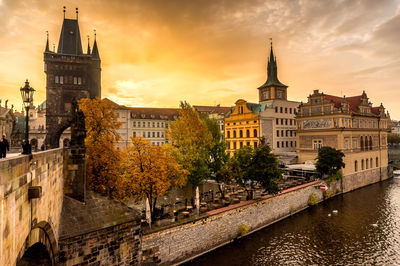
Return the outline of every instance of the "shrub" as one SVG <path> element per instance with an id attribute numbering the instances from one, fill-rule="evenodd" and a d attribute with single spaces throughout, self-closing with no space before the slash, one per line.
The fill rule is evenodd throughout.
<path id="1" fill-rule="evenodd" d="M 331 197 L 333 193 L 331 191 L 327 190 L 323 192 L 323 195 L 324 199 L 327 199 Z"/>
<path id="2" fill-rule="evenodd" d="M 328 185 L 332 182 L 335 181 L 341 180 L 343 176 L 342 177 L 342 173 L 338 172 L 334 174 L 332 174 L 332 175 L 328 177 L 326 181 Z"/>
<path id="3" fill-rule="evenodd" d="M 241 226 L 240 224 L 239 231 L 239 235 L 242 236 L 246 235 L 248 232 L 250 228 L 248 225 L 244 224 L 242 224 Z"/>
<path id="4" fill-rule="evenodd" d="M 311 206 L 316 205 L 318 203 L 316 195 L 313 193 L 312 193 L 309 198 L 308 201 L 308 205 Z"/>

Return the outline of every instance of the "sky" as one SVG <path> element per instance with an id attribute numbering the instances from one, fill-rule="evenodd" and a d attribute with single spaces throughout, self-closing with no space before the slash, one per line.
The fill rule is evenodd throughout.
<path id="1" fill-rule="evenodd" d="M 75 18 L 75 8 L 79 7 L 79 22 L 84 51 L 86 51 L 88 34 L 93 43 L 93 30 L 96 29 L 99 50 L 102 61 L 102 97 L 129 106 L 178 107 L 179 101 L 185 100 L 194 105 L 217 105 L 231 106 L 239 98 L 258 103 L 258 89 L 266 80 L 266 67 L 271 37 L 278 64 L 278 76 L 281 82 L 288 85 L 288 99 L 307 102 L 307 96 L 317 89 L 327 94 L 352 96 L 360 95 L 364 89 L 374 106 L 383 103 L 390 113 L 392 119 L 400 119 L 400 91 L 398 79 L 400 75 L 400 0 L 267 0 L 194 0 L 190 1 L 182 0 L 79 0 L 0 0 L 0 97 L 3 106 L 6 99 L 20 111 L 22 105 L 19 90 L 26 78 L 36 90 L 34 105 L 40 104 L 45 98 L 45 79 L 43 57 L 47 30 L 50 37 L 50 46 L 57 45 L 63 18 L 62 8 L 66 6 L 66 18 Z"/>

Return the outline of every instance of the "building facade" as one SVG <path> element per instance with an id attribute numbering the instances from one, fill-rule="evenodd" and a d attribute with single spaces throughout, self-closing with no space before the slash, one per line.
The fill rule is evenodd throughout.
<path id="1" fill-rule="evenodd" d="M 9 107 L 8 104 L 8 100 L 5 101 L 5 103 L 4 108 L 1 104 L 1 99 L 0 101 L 0 137 L 4 135 L 10 140 L 15 125 L 16 119 L 15 114 L 14 116 L 13 106 Z"/>
<path id="2" fill-rule="evenodd" d="M 221 134 L 223 139 L 225 139 L 225 124 L 224 120 L 226 115 L 232 111 L 232 107 L 220 106 L 221 105 L 211 106 L 204 106 L 194 105 L 193 108 L 201 115 L 206 115 L 211 119 L 215 119 L 217 122 L 219 126 Z"/>
<path id="3" fill-rule="evenodd" d="M 271 44 L 270 56 L 268 61 L 267 70 L 267 80 L 263 85 L 258 88 L 259 103 L 250 103 L 243 100 L 238 100 L 232 112 L 228 114 L 225 120 L 225 135 L 229 145 L 229 153 L 232 154 L 235 150 L 239 149 L 244 145 L 250 144 L 253 147 L 258 146 L 261 137 L 269 145 L 274 153 L 281 156 L 295 157 L 296 145 L 296 132 L 295 117 L 300 103 L 295 101 L 288 100 L 287 86 L 280 82 L 277 75 L 277 61 Z M 239 134 L 242 130 L 251 132 L 248 137 L 247 133 Z M 257 135 L 255 135 L 255 129 L 257 129 Z"/>
<path id="4" fill-rule="evenodd" d="M 60 137 L 63 131 L 70 126 L 71 113 L 74 102 L 82 98 L 90 98 L 101 97 L 101 62 L 95 35 L 92 51 L 88 43 L 87 53 L 83 53 L 78 20 L 78 11 L 76 11 L 76 19 L 65 19 L 65 8 L 64 11 L 64 18 L 59 40 L 57 52 L 49 50 L 49 40 L 47 40 L 44 56 L 44 71 L 46 75 L 46 101 L 47 105 L 46 112 L 46 123 L 47 131 L 46 142 L 53 148 L 58 147 Z"/>
<path id="5" fill-rule="evenodd" d="M 325 94 L 316 90 L 308 98 L 308 102 L 300 105 L 300 109 L 296 119 L 297 121 L 297 144 L 298 162 L 303 163 L 309 161 L 315 161 L 318 153 L 318 149 L 324 146 L 329 146 L 343 151 L 345 155 L 344 162 L 347 165 L 342 170 L 344 175 L 349 175 L 359 173 L 371 169 L 375 169 L 382 172 L 386 171 L 388 164 L 387 135 L 390 128 L 390 118 L 382 104 L 377 107 L 373 107 L 364 91 L 360 96 L 346 97 L 339 97 Z"/>

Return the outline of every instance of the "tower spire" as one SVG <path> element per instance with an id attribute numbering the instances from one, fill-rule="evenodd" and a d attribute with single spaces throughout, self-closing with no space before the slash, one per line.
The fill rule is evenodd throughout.
<path id="1" fill-rule="evenodd" d="M 94 41 L 92 53 L 92 58 L 96 59 L 100 59 L 99 53 L 97 45 L 97 39 L 96 41 L 97 34 L 95 28 L 94 30 Z"/>
<path id="2" fill-rule="evenodd" d="M 90 41 L 90 37 L 91 36 L 87 35 L 88 43 L 87 54 L 90 55 L 91 54 Z"/>
<path id="3" fill-rule="evenodd" d="M 45 52 L 49 52 L 50 51 L 49 48 L 49 34 L 47 30 L 46 33 L 47 37 L 46 44 Z"/>

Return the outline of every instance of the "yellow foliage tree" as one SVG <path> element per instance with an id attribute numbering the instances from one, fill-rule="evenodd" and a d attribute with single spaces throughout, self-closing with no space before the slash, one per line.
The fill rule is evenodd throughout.
<path id="1" fill-rule="evenodd" d="M 120 175 L 120 166 L 122 158 L 122 153 L 115 148 L 115 144 L 119 137 L 117 130 L 121 124 L 117 121 L 117 117 L 115 108 L 109 101 L 98 98 L 94 99 L 85 98 L 79 101 L 80 107 L 85 116 L 86 136 L 85 142 L 87 159 L 87 180 L 89 187 L 93 190 L 109 197 L 115 197 L 119 195 L 121 189 L 121 185 L 119 181 Z"/>
<path id="2" fill-rule="evenodd" d="M 172 151 L 161 146 L 157 146 L 153 145 L 148 141 L 140 137 L 135 138 L 131 137 L 131 145 L 127 148 L 125 160 L 123 167 L 124 171 L 122 184 L 124 188 L 124 193 L 120 196 L 123 198 L 135 198 L 136 200 L 149 199 L 151 213 L 153 217 L 157 200 L 157 197 L 165 195 L 171 187 L 176 187 L 183 186 L 185 183 L 187 171 L 183 169 L 181 165 L 177 163 L 171 154 Z"/>

